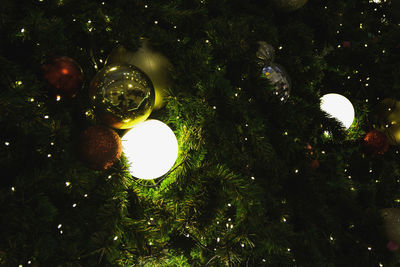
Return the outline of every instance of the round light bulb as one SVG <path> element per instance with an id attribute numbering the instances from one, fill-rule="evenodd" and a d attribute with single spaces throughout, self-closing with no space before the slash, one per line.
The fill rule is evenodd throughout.
<path id="1" fill-rule="evenodd" d="M 355 116 L 355 112 L 352 103 L 345 97 L 339 94 L 331 93 L 325 95 L 321 97 L 321 103 L 320 108 L 334 118 L 341 122 L 343 126 L 347 129 L 349 129 L 353 122 Z"/>
<path id="2" fill-rule="evenodd" d="M 175 134 L 167 125 L 160 121 L 151 119 L 137 124 L 122 137 L 122 141 L 123 151 L 130 164 L 130 168 L 129 169 L 132 176 L 143 179 L 154 179 L 160 177 L 168 172 L 174 165 L 178 155 L 178 143 Z"/>

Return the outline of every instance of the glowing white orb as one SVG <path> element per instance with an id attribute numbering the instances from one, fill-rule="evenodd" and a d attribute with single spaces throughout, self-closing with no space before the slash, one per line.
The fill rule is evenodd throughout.
<path id="1" fill-rule="evenodd" d="M 160 177 L 168 172 L 174 165 L 178 155 L 178 143 L 175 134 L 167 125 L 160 121 L 151 119 L 137 124 L 122 137 L 122 141 L 123 151 L 130 164 L 130 172 L 134 177 L 144 179 L 154 179 Z"/>
<path id="2" fill-rule="evenodd" d="M 321 103 L 320 108 L 334 118 L 341 122 L 343 126 L 347 129 L 352 125 L 355 116 L 355 112 L 352 103 L 345 97 L 339 94 L 331 93 L 325 95 L 321 97 Z"/>

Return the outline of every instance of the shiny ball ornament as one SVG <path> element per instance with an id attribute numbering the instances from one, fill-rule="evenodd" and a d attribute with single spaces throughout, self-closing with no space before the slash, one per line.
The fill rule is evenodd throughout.
<path id="1" fill-rule="evenodd" d="M 385 134 L 377 130 L 372 130 L 365 135 L 363 139 L 365 148 L 370 154 L 375 155 L 382 155 L 387 152 L 387 151 L 389 147 L 389 142 Z"/>
<path id="2" fill-rule="evenodd" d="M 134 125 L 147 119 L 152 111 L 154 103 L 154 89 L 151 81 L 146 74 L 136 67 L 128 64 L 115 64 L 107 65 L 96 74 L 91 83 L 90 90 L 90 97 L 94 104 L 96 113 L 102 121 L 111 127 L 118 129 L 128 129 L 133 127 Z"/>
<path id="3" fill-rule="evenodd" d="M 287 11 L 293 11 L 298 9 L 305 5 L 307 2 L 307 0 L 273 0 L 272 2 L 274 3 L 277 8 Z"/>
<path id="4" fill-rule="evenodd" d="M 354 121 L 355 113 L 352 103 L 345 97 L 339 94 L 331 93 L 325 95 L 321 97 L 321 101 L 320 106 L 321 110 L 327 113 L 332 117 L 336 119 L 341 122 L 343 126 L 346 130 L 349 129 L 353 122 Z"/>
<path id="5" fill-rule="evenodd" d="M 152 82 L 155 90 L 155 103 L 153 109 L 156 110 L 160 109 L 165 106 L 166 102 L 165 100 L 168 95 L 167 90 L 171 85 L 170 72 L 172 69 L 172 65 L 168 59 L 164 55 L 149 48 L 147 39 L 143 38 L 141 47 L 135 52 L 128 51 L 122 46 L 114 50 L 107 59 L 107 64 L 114 63 L 125 63 L 136 66 L 149 76 Z"/>
<path id="6" fill-rule="evenodd" d="M 277 96 L 282 102 L 286 102 L 288 100 L 290 93 L 290 86 L 291 88 L 290 80 L 284 68 L 277 64 L 273 63 L 269 65 L 262 68 L 262 77 L 267 78 L 273 86 L 273 94 Z"/>
<path id="7" fill-rule="evenodd" d="M 383 226 L 388 240 L 396 244 L 400 244 L 400 209 L 398 208 L 386 208 L 381 210 L 381 215 L 383 219 Z"/>
<path id="8" fill-rule="evenodd" d="M 44 63 L 42 67 L 43 71 L 44 78 L 52 89 L 53 89 L 55 94 L 66 97 L 73 98 L 75 97 L 82 87 L 84 82 L 83 73 L 82 69 L 76 61 L 66 56 L 60 57 L 55 57 L 51 59 Z"/>
<path id="9" fill-rule="evenodd" d="M 93 126 L 86 128 L 82 133 L 80 137 L 78 148 L 78 152 L 81 159 L 88 164 L 88 167 L 95 170 L 105 170 L 110 168 L 120 157 L 122 153 L 122 147 L 121 140 L 118 134 L 113 130 L 105 126 Z"/>
<path id="10" fill-rule="evenodd" d="M 122 138 L 123 151 L 130 164 L 130 168 L 129 169 L 132 176 L 142 179 L 153 179 L 161 177 L 169 171 L 174 165 L 178 155 L 178 143 L 175 134 L 167 125 L 160 121 L 151 119 L 138 124 L 128 131 Z"/>
<path id="11" fill-rule="evenodd" d="M 273 47 L 269 44 L 263 41 L 259 41 L 258 44 L 259 44 L 259 48 L 257 52 L 256 51 L 256 56 L 259 63 L 259 64 L 263 66 L 272 64 L 274 62 L 275 56 L 275 51 Z"/>

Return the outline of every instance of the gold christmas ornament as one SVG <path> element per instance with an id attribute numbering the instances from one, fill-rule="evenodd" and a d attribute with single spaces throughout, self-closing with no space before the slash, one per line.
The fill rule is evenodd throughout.
<path id="1" fill-rule="evenodd" d="M 91 83 L 90 90 L 90 97 L 93 102 L 95 107 L 96 115 L 105 123 L 109 126 L 118 129 L 128 129 L 133 127 L 134 125 L 147 119 L 152 111 L 154 103 L 154 89 L 151 81 L 146 74 L 136 67 L 131 65 L 120 63 L 116 63 L 107 65 L 96 74 Z"/>
<path id="2" fill-rule="evenodd" d="M 169 74 L 172 68 L 172 65 L 166 57 L 160 53 L 155 51 L 148 47 L 148 40 L 142 37 L 142 46 L 135 52 L 128 51 L 122 46 L 119 47 L 113 50 L 107 59 L 106 64 L 119 63 L 125 63 L 136 66 L 149 76 L 153 84 L 155 91 L 155 103 L 153 109 L 158 110 L 166 105 L 165 98 L 168 96 L 167 91 L 171 84 Z"/>
<path id="3" fill-rule="evenodd" d="M 288 11 L 293 11 L 300 8 L 306 4 L 307 2 L 307 0 L 273 0 L 274 4 L 279 8 Z"/>
<path id="4" fill-rule="evenodd" d="M 381 210 L 381 216 L 382 214 L 384 224 L 383 225 L 388 239 L 398 244 L 400 244 L 400 209 L 396 208 L 386 208 Z"/>

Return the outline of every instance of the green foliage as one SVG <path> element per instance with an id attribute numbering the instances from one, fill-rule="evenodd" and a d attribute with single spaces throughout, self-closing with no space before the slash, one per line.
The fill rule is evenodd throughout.
<path id="1" fill-rule="evenodd" d="M 305 6 L 293 12 L 278 10 L 270 1 L 238 0 L 231 1 L 185 0 L 162 1 L 120 0 L 111 1 L 43 0 L 22 1 L 3 0 L 0 6 L 0 164 L 2 172 L 0 182 L 0 266 L 193 266 L 372 266 L 394 266 L 399 264 L 398 257 L 387 250 L 379 209 L 398 206 L 400 201 L 398 149 L 393 146 L 381 157 L 364 153 L 361 139 L 373 126 L 375 104 L 386 97 L 400 99 L 398 2 L 372 3 L 366 0 L 326 1 L 309 0 Z M 78 157 L 76 149 L 80 132 L 89 125 L 97 123 L 88 96 L 89 81 L 105 63 L 109 52 L 119 44 L 133 51 L 139 47 L 141 37 L 147 37 L 151 46 L 167 56 L 173 64 L 172 81 L 166 107 L 151 114 L 151 118 L 162 120 L 174 130 L 179 144 L 179 156 L 170 174 L 162 180 L 146 181 L 131 177 L 125 155 L 107 171 L 91 171 Z M 41 64 L 53 55 L 68 56 L 80 63 L 85 75 L 85 85 L 75 99 L 54 99 L 42 77 Z M 292 85 L 289 101 L 282 102 L 274 96 L 272 84 L 260 77 L 261 70 L 256 61 L 257 41 L 266 41 L 276 49 L 276 61 L 287 69 Z M 337 121 L 326 116 L 319 108 L 319 98 L 330 91 L 342 94 L 350 99 L 356 109 L 356 120 L 346 133 Z M 317 159 L 320 167 L 310 165 Z"/>

